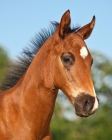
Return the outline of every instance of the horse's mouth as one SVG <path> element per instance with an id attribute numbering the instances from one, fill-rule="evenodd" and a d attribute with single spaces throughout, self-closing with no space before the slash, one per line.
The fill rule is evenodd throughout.
<path id="1" fill-rule="evenodd" d="M 76 115 L 80 117 L 88 117 L 94 114 L 95 112 L 96 111 L 86 113 L 86 112 L 79 111 L 75 110 Z"/>

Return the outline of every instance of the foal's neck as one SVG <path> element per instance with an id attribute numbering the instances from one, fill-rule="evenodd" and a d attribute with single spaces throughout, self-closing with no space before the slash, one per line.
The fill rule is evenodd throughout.
<path id="1" fill-rule="evenodd" d="M 36 57 L 31 64 L 29 68 L 24 75 L 20 80 L 18 83 L 18 85 L 20 85 L 21 96 L 22 100 L 21 98 L 23 109 L 23 113 L 25 118 L 27 118 L 27 121 L 31 123 L 30 129 L 34 129 L 39 137 L 41 137 L 45 134 L 49 127 L 49 126 L 52 116 L 54 109 L 56 97 L 57 97 L 58 89 L 51 89 L 45 86 L 44 82 L 44 78 L 43 69 L 44 61 L 42 62 L 38 61 L 38 60 Z M 36 56 L 37 58 L 41 57 L 41 55 L 40 56 Z M 45 57 L 48 55 L 44 56 Z M 20 84 L 21 83 L 23 84 Z"/>

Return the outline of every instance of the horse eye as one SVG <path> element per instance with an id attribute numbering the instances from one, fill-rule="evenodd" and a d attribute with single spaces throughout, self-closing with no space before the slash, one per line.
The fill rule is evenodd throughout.
<path id="1" fill-rule="evenodd" d="M 63 54 L 62 52 L 61 60 L 65 68 L 67 68 L 69 71 L 71 67 L 74 63 L 75 59 L 74 55 L 70 52 L 64 52 Z"/>
<path id="2" fill-rule="evenodd" d="M 66 57 L 64 57 L 63 60 L 65 63 L 69 63 L 70 62 L 70 58 Z"/>

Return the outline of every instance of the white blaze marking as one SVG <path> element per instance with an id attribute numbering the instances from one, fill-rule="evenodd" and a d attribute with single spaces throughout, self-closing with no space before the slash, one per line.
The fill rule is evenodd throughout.
<path id="1" fill-rule="evenodd" d="M 96 110 L 98 107 L 98 101 L 96 97 L 95 96 L 95 101 L 92 111 Z"/>
<path id="2" fill-rule="evenodd" d="M 94 95 L 96 95 L 94 87 L 93 88 Z"/>
<path id="3" fill-rule="evenodd" d="M 80 50 L 80 54 L 83 59 L 85 59 L 87 57 L 88 53 L 87 49 L 84 45 Z"/>
<path id="4" fill-rule="evenodd" d="M 98 107 L 98 102 L 95 91 L 94 87 L 93 86 L 93 90 L 95 97 L 95 101 L 92 111 L 96 110 Z"/>

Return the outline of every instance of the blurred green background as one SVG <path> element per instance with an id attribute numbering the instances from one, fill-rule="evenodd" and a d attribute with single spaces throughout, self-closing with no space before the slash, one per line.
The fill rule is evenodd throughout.
<path id="1" fill-rule="evenodd" d="M 112 63 L 111 58 L 109 58 L 103 54 L 94 51 L 93 53 L 92 51 L 93 58 L 94 60 L 92 68 L 92 75 L 95 87 L 95 89 L 100 101 L 100 105 L 99 108 L 95 114 L 87 118 L 81 118 L 76 116 L 74 107 L 70 104 L 68 100 L 60 90 L 56 103 L 55 108 L 51 123 L 51 129 L 53 137 L 54 140 L 112 140 Z M 10 61 L 12 60 L 8 57 L 8 53 L 4 50 L 2 46 L 0 48 L 0 83 L 2 83 L 6 71 L 9 66 Z"/>

